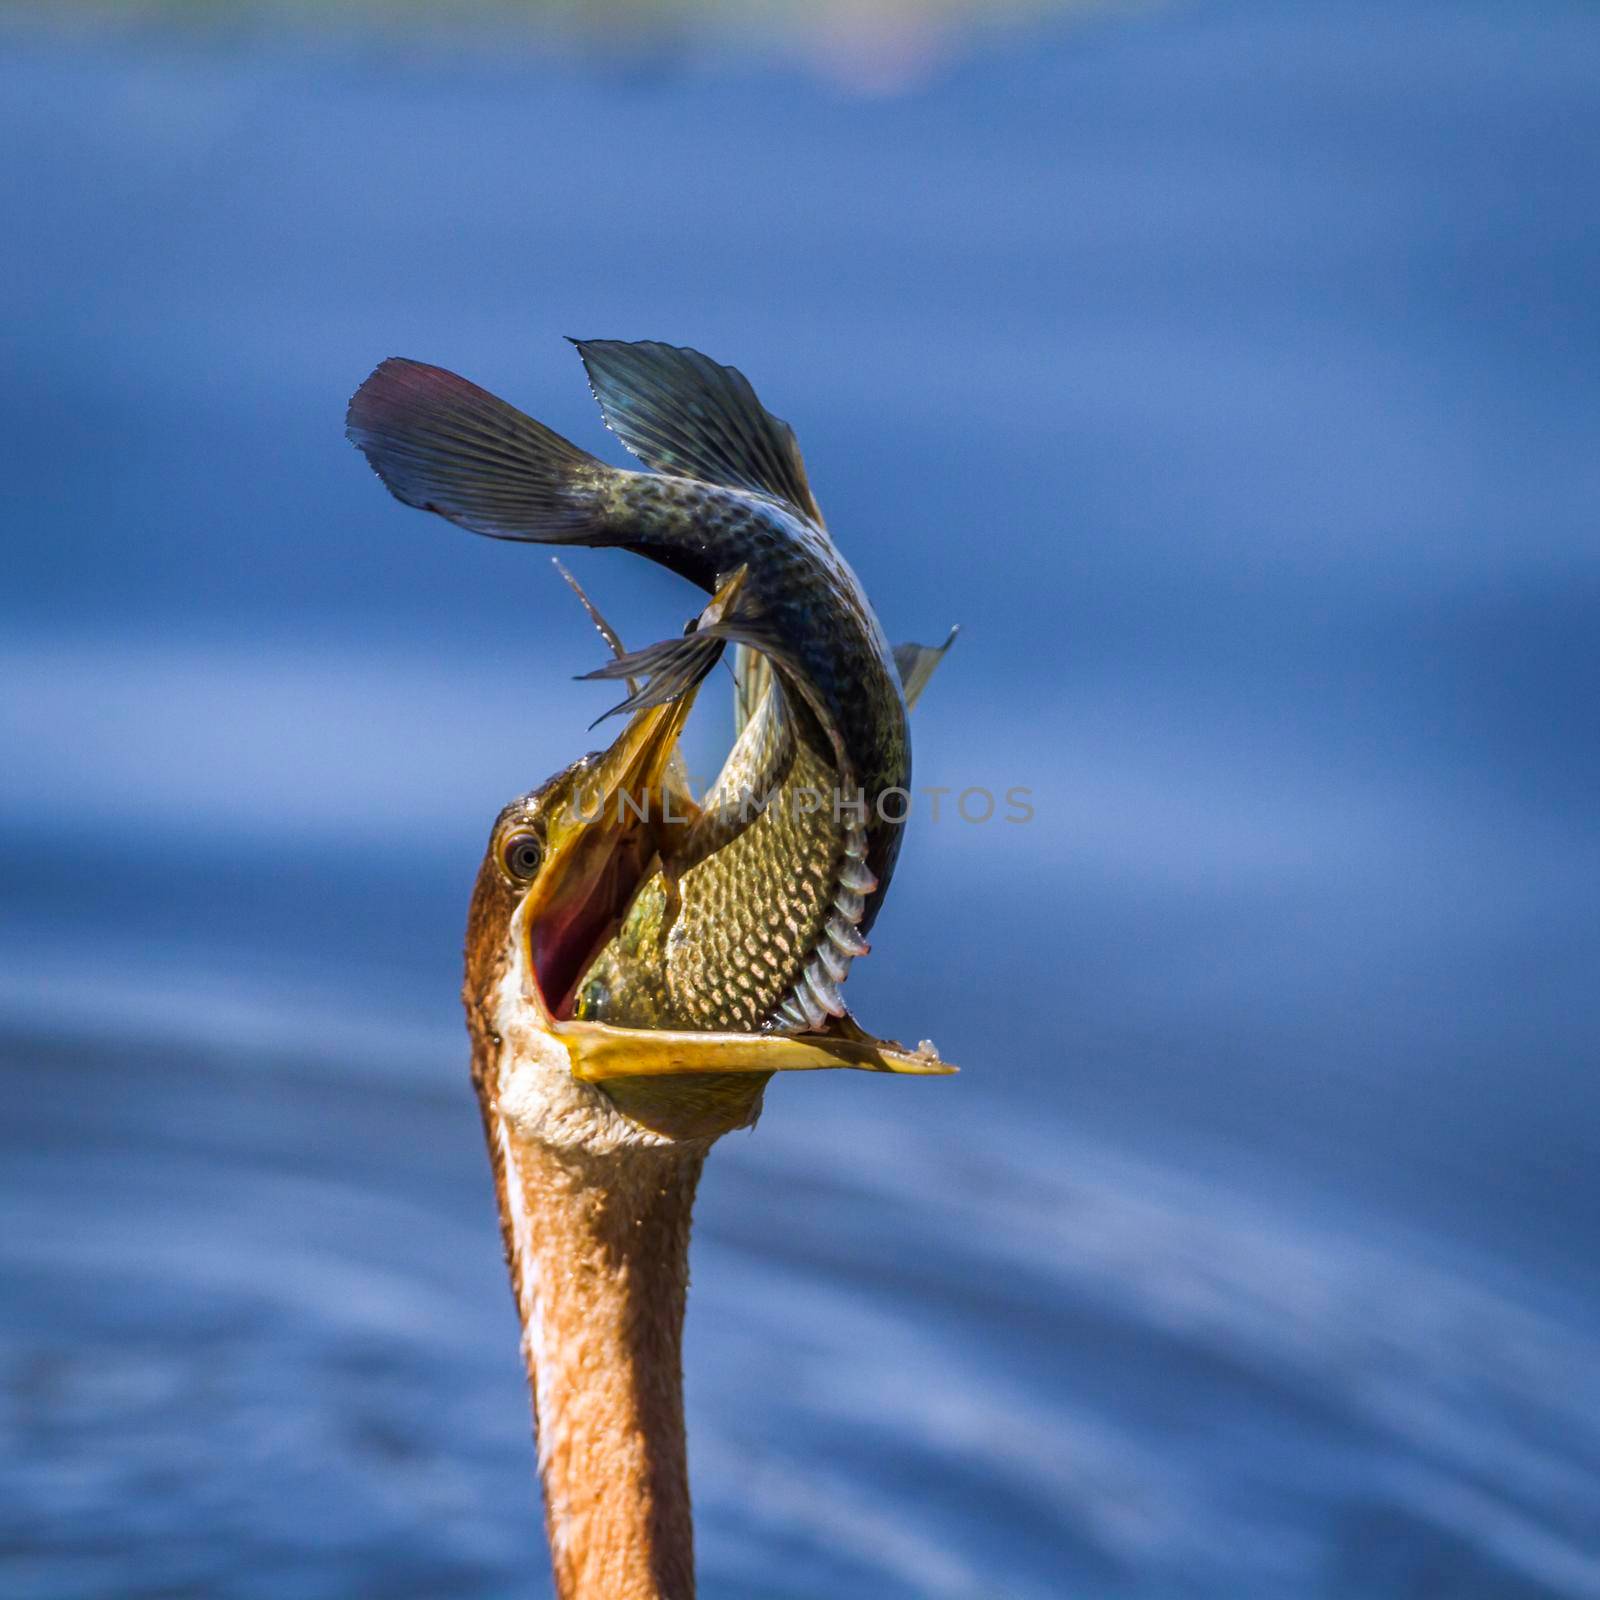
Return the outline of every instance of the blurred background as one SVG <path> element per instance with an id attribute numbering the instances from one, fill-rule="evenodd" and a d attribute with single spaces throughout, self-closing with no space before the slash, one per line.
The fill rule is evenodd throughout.
<path id="1" fill-rule="evenodd" d="M 668 339 L 739 365 L 798 432 L 828 518 L 895 639 L 963 635 L 917 713 L 917 783 L 1032 790 L 1028 826 L 918 817 L 851 1000 L 871 1028 L 936 1041 L 965 1075 L 937 1082 L 813 1076 L 774 1084 L 761 1127 L 718 1148 L 701 1191 L 687 1376 L 703 1593 L 712 1597 L 1579 1597 L 1600 1595 L 1600 739 L 1597 735 L 1600 17 L 1589 3 L 1483 3 L 701 6 L 18 6 L 0 11 L 4 525 L 0 613 L 0 1215 L 0 1591 L 12 1597 L 521 1596 L 548 1592 L 522 1376 L 456 1000 L 466 895 L 497 808 L 584 750 L 609 688 L 572 682 L 601 646 L 539 551 L 475 539 L 392 503 L 341 434 L 347 394 L 387 354 L 448 364 L 616 461 L 564 335 Z M 579 552 L 572 564 L 635 645 L 675 630 L 700 600 L 633 557 Z M 700 771 L 728 734 L 721 703 L 700 713 Z"/>

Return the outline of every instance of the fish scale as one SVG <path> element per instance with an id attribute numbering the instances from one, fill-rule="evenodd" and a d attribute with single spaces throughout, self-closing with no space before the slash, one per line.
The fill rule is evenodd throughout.
<path id="1" fill-rule="evenodd" d="M 791 803 L 805 788 L 825 792 L 836 779 L 832 768 L 810 744 L 801 743 L 788 779 L 764 812 L 739 835 L 681 878 L 677 917 L 668 923 L 666 882 L 658 873 L 640 892 L 620 933 L 600 954 L 578 992 L 575 1015 L 624 1025 L 755 1031 L 769 1021 L 787 999 L 819 945 L 834 949 L 825 931 L 834 906 L 844 845 L 842 831 L 825 811 L 806 812 Z"/>

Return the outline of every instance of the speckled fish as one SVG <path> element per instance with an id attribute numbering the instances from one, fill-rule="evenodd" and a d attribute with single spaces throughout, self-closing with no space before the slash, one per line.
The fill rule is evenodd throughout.
<path id="1" fill-rule="evenodd" d="M 820 902 L 828 881 L 820 866 L 834 859 L 839 843 L 839 824 L 816 802 L 831 774 L 790 730 L 780 681 L 757 652 L 742 646 L 735 676 L 736 719 L 742 730 L 702 810 L 696 807 L 677 763 L 663 786 L 662 807 L 680 826 L 658 830 L 659 865 L 638 892 L 616 936 L 606 942 L 579 982 L 570 1008 L 573 1018 L 648 1031 L 654 1049 L 665 1031 L 680 1042 L 681 1077 L 618 1077 L 605 1090 L 630 1119 L 654 1129 L 704 1134 L 754 1124 L 769 1073 L 688 1072 L 688 1062 L 707 1058 L 688 1042 L 704 1036 L 682 1030 L 747 1029 L 766 1013 L 782 985 L 792 908 Z M 705 627 L 710 611 L 737 607 L 743 568 L 684 637 L 628 657 L 617 636 L 565 568 L 560 569 L 619 660 L 595 677 L 626 676 L 632 695 L 624 706 L 664 701 L 681 685 L 700 681 L 716 629 Z M 867 1063 L 903 1072 L 904 1047 L 871 1037 L 842 1009 L 818 1019 L 833 1039 L 868 1049 Z M 907 647 L 907 705 L 915 700 L 942 652 Z M 780 1010 L 766 1033 L 808 1034 L 814 1020 L 807 1016 L 798 1028 Z M 926 1041 L 914 1054 L 915 1071 L 932 1070 L 938 1056 Z M 644 662 L 658 669 L 643 691 L 631 672 Z M 752 795 L 766 802 L 758 812 L 744 810 Z"/>
<path id="2" fill-rule="evenodd" d="M 661 868 L 642 889 L 618 937 L 603 950 L 577 991 L 573 1014 L 638 1027 L 760 1027 L 815 1028 L 845 1021 L 839 991 L 852 947 L 860 948 L 853 922 L 865 885 L 846 860 L 841 894 L 828 870 L 851 841 L 850 818 L 833 813 L 829 799 L 841 782 L 817 738 L 799 732 L 782 679 L 755 650 L 742 646 L 735 672 L 736 742 L 699 815 L 664 854 Z M 833 925 L 818 948 L 828 987 L 808 981 L 788 1000 L 791 948 L 803 927 L 824 915 Z M 630 675 L 644 663 L 686 657 L 699 645 L 690 637 L 629 657 L 580 589 L 580 597 L 622 660 L 594 677 Z M 917 670 L 905 682 L 909 706 L 941 652 L 916 649 Z"/>
<path id="3" fill-rule="evenodd" d="M 552 1040 L 574 1079 L 599 1089 L 628 1122 L 659 1138 L 708 1140 L 753 1120 L 764 1084 L 774 1071 L 840 1067 L 915 1074 L 950 1073 L 927 1044 L 912 1052 L 852 1028 L 836 1034 L 628 1028 L 596 1015 L 576 1016 L 572 997 L 597 949 L 609 947 L 645 875 L 662 859 L 673 859 L 694 834 L 698 815 L 675 754 L 678 736 L 698 686 L 723 653 L 713 625 L 733 608 L 745 576 L 741 568 L 720 590 L 690 633 L 690 648 L 678 652 L 670 695 L 664 674 L 631 698 L 644 702 L 606 752 L 590 754 L 504 808 L 496 821 L 478 877 L 469 922 L 465 997 L 478 1070 L 511 1034 Z M 579 1096 L 574 1115 L 596 1108 Z M 613 639 L 597 611 L 596 624 Z"/>
<path id="4" fill-rule="evenodd" d="M 658 882 L 645 888 L 616 943 L 565 1003 L 585 1019 L 659 1028 L 816 1030 L 845 1021 L 841 986 L 887 889 L 899 845 L 904 808 L 877 804 L 886 790 L 909 787 L 911 760 L 902 672 L 910 685 L 924 680 L 939 652 L 908 645 L 897 662 L 853 572 L 826 532 L 791 429 L 763 409 L 744 376 L 700 354 L 659 344 L 577 343 L 606 422 L 650 471 L 613 469 L 462 377 L 411 361 L 387 360 L 362 386 L 349 407 L 349 432 L 397 498 L 494 538 L 630 548 L 712 592 L 743 568 L 740 613 L 701 625 L 700 649 L 713 640 L 741 645 L 743 728 L 705 821 Z M 650 688 L 625 703 L 631 710 L 662 704 L 681 690 L 683 641 L 668 641 L 605 670 L 649 677 Z M 772 804 L 719 831 L 720 800 L 746 789 L 760 796 L 786 787 L 815 790 L 821 805 Z"/>

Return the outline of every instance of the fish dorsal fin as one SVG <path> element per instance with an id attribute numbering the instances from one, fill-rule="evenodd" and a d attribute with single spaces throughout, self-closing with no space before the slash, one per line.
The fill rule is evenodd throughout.
<path id="1" fill-rule="evenodd" d="M 824 521 L 811 490 L 793 429 L 764 409 L 747 379 L 736 369 L 722 365 L 697 351 L 650 341 L 572 340 L 581 356 L 606 423 L 633 455 L 658 472 L 773 496 L 788 503 L 820 527 Z"/>
<path id="2" fill-rule="evenodd" d="M 909 642 L 895 646 L 893 653 L 901 681 L 907 708 L 914 706 L 935 670 L 955 640 L 959 631 L 958 626 L 952 628 L 945 641 L 939 646 L 927 646 Z"/>

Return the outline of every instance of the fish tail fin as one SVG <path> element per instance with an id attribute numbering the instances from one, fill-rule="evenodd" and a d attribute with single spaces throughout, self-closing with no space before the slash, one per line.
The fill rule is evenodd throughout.
<path id="1" fill-rule="evenodd" d="M 472 531 L 498 538 L 568 544 L 608 543 L 600 514 L 600 487 L 615 471 L 556 433 L 471 382 L 442 368 L 394 357 L 380 364 L 355 393 L 347 411 L 346 431 L 393 495 L 407 505 L 434 512 Z"/>

